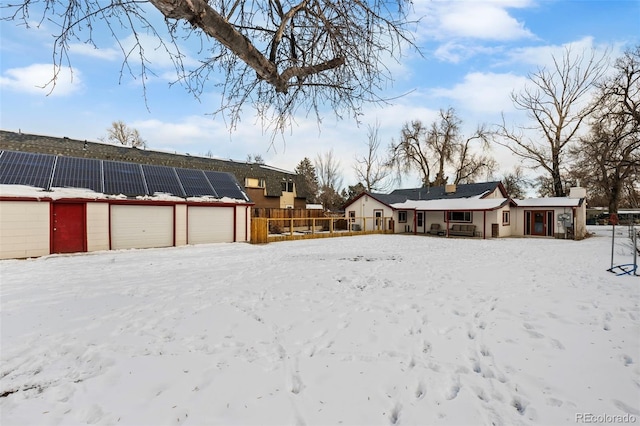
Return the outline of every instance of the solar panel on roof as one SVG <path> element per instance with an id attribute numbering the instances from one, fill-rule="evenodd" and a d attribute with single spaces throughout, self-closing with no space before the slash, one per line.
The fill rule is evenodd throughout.
<path id="1" fill-rule="evenodd" d="M 217 198 L 218 194 L 214 190 L 202 170 L 188 169 L 176 168 L 175 170 L 185 192 L 185 195 L 189 197 L 204 196 L 213 196 Z"/>
<path id="2" fill-rule="evenodd" d="M 90 189 L 96 192 L 103 192 L 103 183 L 100 160 L 59 156 L 56 165 L 51 187 L 60 187 L 83 188 Z"/>
<path id="3" fill-rule="evenodd" d="M 28 185 L 45 189 L 49 189 L 55 159 L 55 155 L 8 151 L 4 151 L 2 156 L 0 156 L 0 184 Z"/>
<path id="4" fill-rule="evenodd" d="M 206 176 L 217 193 L 219 197 L 227 197 L 240 200 L 247 200 L 246 194 L 240 188 L 234 175 L 225 172 L 205 171 L 204 172 Z"/>
<path id="5" fill-rule="evenodd" d="M 158 192 L 172 194 L 183 198 L 185 195 L 184 191 L 173 168 L 164 166 L 146 165 L 142 165 L 142 168 L 150 196 Z"/>
<path id="6" fill-rule="evenodd" d="M 132 163 L 111 161 L 103 161 L 104 177 L 104 192 L 107 194 L 121 194 L 129 196 L 147 195 L 147 190 L 144 182 L 140 165 Z"/>

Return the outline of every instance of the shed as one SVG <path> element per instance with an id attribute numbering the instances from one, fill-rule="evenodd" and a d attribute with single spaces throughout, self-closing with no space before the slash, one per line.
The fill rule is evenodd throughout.
<path id="1" fill-rule="evenodd" d="M 189 244 L 250 241 L 251 202 L 231 173 L 179 169 L 168 167 L 10 151 L 0 151 L 0 258 L 23 258 L 59 253 L 86 252 L 101 250 L 179 246 Z"/>

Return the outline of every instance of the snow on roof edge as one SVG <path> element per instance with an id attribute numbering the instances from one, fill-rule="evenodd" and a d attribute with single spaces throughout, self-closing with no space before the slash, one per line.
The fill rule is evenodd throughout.
<path id="1" fill-rule="evenodd" d="M 51 191 L 46 191 L 40 188 L 24 185 L 8 185 L 2 184 L 0 187 L 0 197 L 32 198 L 39 199 L 49 199 L 53 200 L 64 199 L 108 200 L 133 200 L 154 201 L 193 202 L 213 202 L 243 204 L 253 204 L 246 200 L 241 200 L 227 197 L 217 198 L 209 196 L 183 198 L 171 194 L 161 193 L 156 193 L 152 196 L 145 195 L 132 198 L 122 194 L 114 195 L 99 193 L 89 189 L 53 187 Z"/>

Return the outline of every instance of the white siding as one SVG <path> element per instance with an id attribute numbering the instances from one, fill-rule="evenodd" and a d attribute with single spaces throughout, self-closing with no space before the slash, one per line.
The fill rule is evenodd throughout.
<path id="1" fill-rule="evenodd" d="M 511 223 L 515 220 L 514 216 L 516 213 L 514 209 L 513 210 L 510 206 L 506 206 L 498 210 L 497 223 L 499 223 L 500 235 L 498 236 L 502 237 L 511 236 L 512 234 L 512 228 Z M 509 212 L 509 224 L 503 224 L 502 217 L 503 219 L 503 212 Z"/>
<path id="2" fill-rule="evenodd" d="M 92 251 L 109 250 L 109 207 L 108 203 L 97 203 L 89 202 L 86 207 L 86 219 L 87 251 L 91 252 Z"/>
<path id="3" fill-rule="evenodd" d="M 233 242 L 233 232 L 234 220 L 233 222 L 234 207 L 210 207 L 188 206 L 188 244 L 194 244 L 228 242 Z"/>
<path id="4" fill-rule="evenodd" d="M 401 209 L 394 212 L 395 230 L 394 228 L 395 233 L 414 232 L 414 214 L 415 214 L 414 210 L 403 210 Z M 401 211 L 406 212 L 406 221 L 400 223 L 399 212 Z"/>
<path id="5" fill-rule="evenodd" d="M 484 197 L 482 198 L 504 198 L 504 196 L 498 187 L 496 187 L 492 192 Z"/>
<path id="6" fill-rule="evenodd" d="M 249 240 L 247 235 L 250 224 L 247 220 L 247 216 L 248 210 L 246 206 L 235 206 L 236 212 L 236 220 L 235 224 L 236 228 L 236 241 L 241 242 Z"/>
<path id="7" fill-rule="evenodd" d="M 111 243 L 112 249 L 167 247 L 173 245 L 173 206 L 115 205 L 111 205 Z"/>
<path id="8" fill-rule="evenodd" d="M 175 245 L 178 246 L 187 245 L 187 206 L 183 204 L 179 204 L 175 206 L 175 214 L 176 238 Z"/>
<path id="9" fill-rule="evenodd" d="M 348 221 L 348 211 L 355 211 L 356 220 L 351 223 L 359 226 L 363 230 L 375 230 L 375 219 L 374 210 L 382 210 L 385 226 L 387 226 L 390 218 L 394 216 L 393 210 L 389 207 L 366 195 L 359 198 L 345 208 L 345 217 Z M 400 232 L 398 230 L 397 215 L 394 217 L 396 232 Z"/>
<path id="10" fill-rule="evenodd" d="M 444 216 L 444 212 L 440 211 L 427 211 L 425 215 L 425 222 L 426 230 L 428 231 L 433 223 L 439 224 L 442 230 L 446 230 L 446 222 Z"/>
<path id="11" fill-rule="evenodd" d="M 484 212 L 473 212 L 479 216 L 480 223 L 477 227 L 477 230 L 482 232 L 483 238 L 492 238 L 492 225 L 497 223 L 498 227 L 498 237 L 506 235 L 503 233 L 502 218 L 502 209 L 492 210 Z M 482 216 L 486 214 L 486 217 L 482 217 Z M 484 230 L 483 227 L 483 222 L 484 224 Z"/>
<path id="12" fill-rule="evenodd" d="M 557 222 L 560 214 L 567 213 L 573 218 L 573 207 L 517 207 L 511 209 L 511 225 L 512 235 L 517 236 L 525 236 L 525 211 L 553 211 L 554 218 L 554 222 L 547 225 L 552 227 L 554 234 L 561 236 L 565 234 L 565 229 L 561 222 Z M 576 235 L 580 238 L 584 237 L 585 229 L 585 219 L 584 206 L 577 208 L 575 221 L 576 225 Z"/>
<path id="13" fill-rule="evenodd" d="M 41 256 L 50 254 L 50 202 L 22 201 L 2 201 L 0 207 L 0 258 L 4 259 L 13 258 L 21 258 Z"/>

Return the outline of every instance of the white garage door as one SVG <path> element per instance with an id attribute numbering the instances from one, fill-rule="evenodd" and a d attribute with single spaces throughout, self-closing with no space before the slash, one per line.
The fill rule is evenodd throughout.
<path id="1" fill-rule="evenodd" d="M 173 206 L 145 206 L 111 205 L 111 249 L 166 247 L 173 246 L 174 225 L 173 214 Z"/>
<path id="2" fill-rule="evenodd" d="M 188 206 L 188 244 L 195 244 L 225 242 L 233 242 L 233 230 L 234 224 L 233 215 L 234 207 L 210 207 Z"/>

